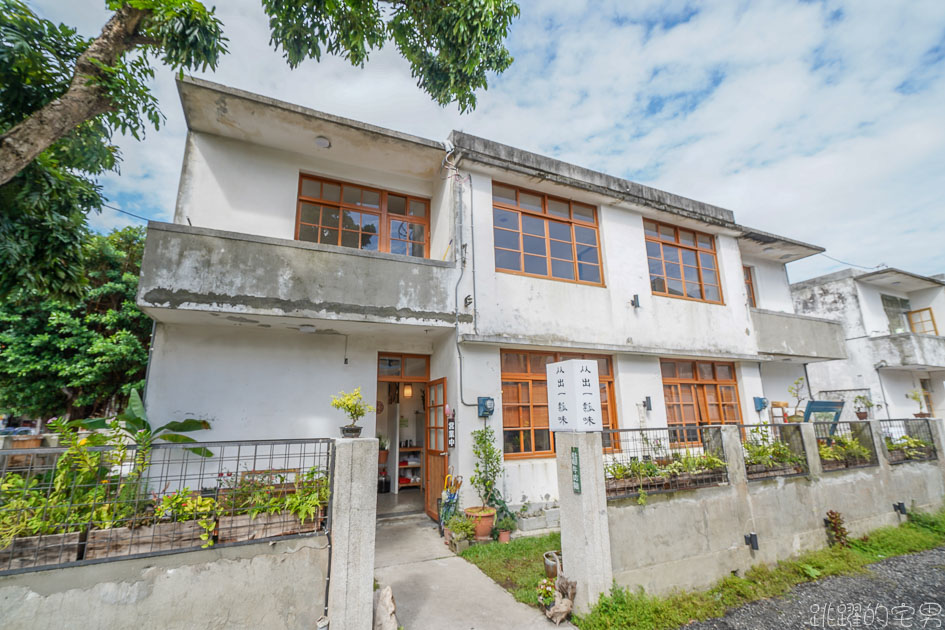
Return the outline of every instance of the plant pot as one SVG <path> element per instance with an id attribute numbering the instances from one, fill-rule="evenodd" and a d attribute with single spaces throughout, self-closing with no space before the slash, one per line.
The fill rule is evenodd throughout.
<path id="1" fill-rule="evenodd" d="M 379 465 L 386 465 L 387 461 L 388 461 L 389 451 L 383 449 L 378 451 L 378 461 Z"/>
<path id="2" fill-rule="evenodd" d="M 913 414 L 915 418 L 931 418 L 932 414 L 927 412 L 923 412 L 921 413 L 917 413 Z"/>
<path id="3" fill-rule="evenodd" d="M 496 509 L 491 507 L 474 507 L 463 510 L 467 517 L 474 519 L 475 523 L 475 539 L 478 541 L 485 541 L 490 540 L 496 514 Z"/>
<path id="4" fill-rule="evenodd" d="M 220 517 L 218 522 L 217 533 L 218 542 L 223 543 L 246 541 L 313 532 L 320 528 L 323 519 L 321 514 L 314 519 L 307 519 L 303 524 L 297 516 L 286 512 L 272 514 L 258 514 L 254 519 L 248 514 Z"/>
<path id="5" fill-rule="evenodd" d="M 543 554 L 544 570 L 547 578 L 553 580 L 558 576 L 559 568 L 562 564 L 561 556 L 559 551 L 548 551 Z"/>
<path id="6" fill-rule="evenodd" d="M 444 545 L 445 543 L 448 547 L 449 546 L 452 540 L 452 532 L 449 528 L 445 527 L 444 528 Z"/>
<path id="7" fill-rule="evenodd" d="M 856 411 L 855 414 L 859 421 L 860 420 L 867 420 L 868 418 L 868 412 L 864 411 Z"/>
<path id="8" fill-rule="evenodd" d="M 511 530 L 499 530 L 498 537 L 498 542 L 504 544 L 508 544 L 511 540 Z"/>
<path id="9" fill-rule="evenodd" d="M 163 522 L 152 525 L 133 528 L 125 527 L 89 530 L 84 559 L 110 558 L 161 551 L 199 548 L 206 544 L 199 536 L 205 531 L 194 521 L 184 522 Z"/>
<path id="10" fill-rule="evenodd" d="M 0 550 L 0 570 L 20 569 L 74 562 L 78 559 L 78 552 L 81 545 L 79 531 L 70 533 L 42 535 L 14 538 L 9 546 Z"/>
<path id="11" fill-rule="evenodd" d="M 804 416 L 801 414 L 795 414 L 787 417 L 785 422 L 795 423 L 799 423 L 803 422 Z"/>
<path id="12" fill-rule="evenodd" d="M 362 427 L 358 425 L 344 425 L 340 427 L 342 438 L 356 438 L 361 436 Z"/>

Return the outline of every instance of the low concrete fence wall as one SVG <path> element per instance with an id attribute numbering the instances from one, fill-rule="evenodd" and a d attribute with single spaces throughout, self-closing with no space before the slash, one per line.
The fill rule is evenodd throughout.
<path id="1" fill-rule="evenodd" d="M 824 520 L 828 509 L 841 513 L 852 536 L 875 528 L 900 522 L 905 518 L 894 511 L 893 504 L 902 502 L 911 510 L 939 509 L 945 500 L 945 431 L 941 420 L 930 420 L 931 433 L 938 459 L 891 465 L 881 424 L 873 421 L 854 428 L 862 438 L 867 435 L 879 457 L 873 465 L 824 471 L 813 425 L 799 425 L 809 474 L 748 481 L 739 426 L 722 426 L 721 431 L 729 483 L 713 487 L 678 491 L 607 502 L 603 470 L 606 460 L 601 451 L 600 434 L 557 434 L 562 520 L 562 550 L 566 575 L 591 583 L 587 591 L 580 590 L 576 608 L 586 610 L 609 586 L 609 582 L 601 584 L 594 575 L 611 575 L 617 584 L 633 589 L 641 587 L 653 595 L 679 589 L 706 587 L 733 572 L 741 572 L 756 564 L 773 563 L 802 551 L 823 547 L 828 543 Z M 570 447 L 579 448 L 583 491 L 581 496 L 573 493 Z M 753 551 L 745 542 L 745 534 L 756 533 L 759 550 Z M 583 510 L 588 522 L 582 523 L 575 511 Z"/>
<path id="2" fill-rule="evenodd" d="M 0 625 L 7 630 L 55 630 L 74 625 L 102 628 L 263 628 L 310 629 L 324 613 L 329 556 L 327 535 L 316 535 L 274 543 L 264 542 L 246 545 L 5 576 L 0 577 Z"/>

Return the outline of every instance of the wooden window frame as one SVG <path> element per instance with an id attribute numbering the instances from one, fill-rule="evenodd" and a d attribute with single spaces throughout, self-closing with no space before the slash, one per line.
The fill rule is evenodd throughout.
<path id="1" fill-rule="evenodd" d="M 602 287 L 606 286 L 604 276 L 599 224 L 599 207 L 523 188 L 510 184 L 494 181 L 493 186 L 501 186 L 515 190 L 516 201 L 514 205 L 497 199 L 493 193 L 493 251 L 505 251 L 519 253 L 521 270 L 508 269 L 495 266 L 496 271 L 516 275 L 548 279 L 585 285 Z M 540 255 L 526 252 L 524 248 L 524 236 L 533 236 L 544 239 L 547 274 L 536 274 L 525 271 L 525 255 L 540 257 Z M 571 261 L 552 256 L 551 249 L 552 241 L 562 244 L 566 241 L 552 237 L 546 223 L 553 222 L 568 225 L 570 233 Z M 591 246 L 577 241 L 574 227 L 590 229 L 594 232 L 597 263 L 589 263 L 578 260 L 578 245 Z M 522 216 L 530 216 L 540 218 L 546 221 L 545 235 L 541 238 L 524 232 Z M 517 231 L 495 224 L 495 209 L 517 213 L 519 218 Z M 517 234 L 519 241 L 519 249 L 515 250 L 496 245 L 495 240 L 496 229 Z M 559 277 L 552 274 L 552 261 L 572 263 L 574 275 L 573 279 Z M 522 193 L 541 197 L 541 212 L 519 206 Z M 580 264 L 597 266 L 600 281 L 580 280 Z M 565 218 L 553 214 L 548 211 L 550 199 L 568 205 L 569 218 Z M 591 210 L 593 217 L 593 223 L 576 217 L 574 210 L 576 206 Z"/>
<path id="2" fill-rule="evenodd" d="M 754 285 L 754 268 L 750 266 L 744 265 L 743 270 L 749 306 L 753 308 L 757 308 L 756 295 Z"/>
<path id="3" fill-rule="evenodd" d="M 429 259 L 431 236 L 431 204 L 429 199 L 409 194 L 386 190 L 351 182 L 306 174 L 300 174 L 297 193 L 297 203 L 294 238 L 303 242 L 321 242 L 319 241 L 302 241 L 299 237 L 302 224 L 302 204 L 305 203 L 336 208 L 340 211 L 337 243 L 322 243 L 359 251 L 374 251 L 391 254 L 391 240 L 402 241 L 404 239 L 391 239 L 391 222 L 398 220 L 423 226 L 425 238 L 423 259 Z M 341 245 L 345 230 L 343 226 L 343 214 L 345 210 L 374 215 L 379 218 L 378 246 L 377 250 L 368 250 Z M 339 201 L 329 200 L 303 195 L 303 184 L 306 180 L 340 186 Z M 379 194 L 378 208 L 364 206 L 344 201 L 344 186 L 354 187 Z M 424 203 L 425 208 L 424 217 L 420 218 L 409 214 L 388 213 L 388 199 L 390 195 L 405 198 L 406 212 L 408 212 L 411 201 Z M 393 253 L 406 259 L 421 257 L 410 254 Z M 314 224 L 305 221 L 304 225 L 321 229 L 321 223 Z M 404 242 L 417 243 L 409 240 Z"/>
<path id="4" fill-rule="evenodd" d="M 736 364 L 731 362 L 673 359 L 661 359 L 660 368 L 665 397 L 666 388 L 679 387 L 691 387 L 693 392 L 693 405 L 696 416 L 696 424 L 688 424 L 684 422 L 671 422 L 670 406 L 678 406 L 679 410 L 677 417 L 682 418 L 683 402 L 676 403 L 665 400 L 668 428 L 679 428 L 684 436 L 685 427 L 699 427 L 726 424 L 742 424 L 742 415 L 740 393 L 738 387 Z M 691 363 L 693 367 L 693 378 L 678 377 L 678 364 Z M 722 386 L 734 388 L 734 402 L 727 403 L 722 400 L 721 391 Z M 732 375 L 731 379 L 718 379 L 718 366 L 728 366 Z M 663 368 L 665 364 L 677 364 L 675 377 L 664 376 Z M 709 404 L 718 407 L 719 421 L 713 422 L 709 420 Z M 726 421 L 723 405 L 734 406 L 735 418 L 731 421 Z M 712 366 L 712 379 L 706 379 L 701 376 L 700 369 L 704 364 Z M 706 387 L 716 387 L 716 402 L 708 402 L 706 394 Z M 686 447 L 699 446 L 699 442 L 675 441 L 670 444 L 674 447 Z"/>
<path id="5" fill-rule="evenodd" d="M 541 372 L 503 372 L 501 366 L 505 354 L 526 354 L 527 370 L 533 356 L 547 357 L 550 363 L 570 359 L 606 360 L 609 374 L 599 374 L 599 381 L 606 389 L 608 399 L 606 418 L 602 417 L 604 424 L 604 430 L 618 428 L 615 394 L 615 382 L 612 356 L 569 352 L 534 351 L 517 349 L 501 349 L 500 354 L 500 382 L 503 389 L 506 383 L 527 384 L 529 392 L 529 399 L 527 403 L 509 403 L 502 399 L 502 414 L 501 441 L 505 460 L 548 458 L 555 456 L 554 432 L 549 430 L 549 439 L 550 451 L 533 451 L 518 453 L 508 453 L 504 451 L 505 431 L 529 432 L 531 436 L 531 445 L 534 450 L 536 429 L 544 429 L 549 427 L 535 427 L 531 420 L 532 415 L 531 411 L 536 402 L 532 394 L 534 383 L 547 383 L 547 377 L 543 363 Z M 506 427 L 504 413 L 505 407 L 528 407 L 530 419 L 528 427 Z M 538 407 L 547 406 L 547 399 L 539 401 Z"/>
<path id="6" fill-rule="evenodd" d="M 683 228 L 644 217 L 643 222 L 645 243 L 656 243 L 660 249 L 659 258 L 650 256 L 647 247 L 647 260 L 651 291 L 654 295 L 718 305 L 725 305 L 721 272 L 718 261 L 716 240 L 714 235 L 689 228 Z M 664 244 L 682 250 L 692 251 L 695 255 L 698 283 L 702 297 L 696 298 L 685 294 L 687 285 L 695 282 L 685 279 L 685 268 L 692 265 L 685 265 L 681 258 L 677 264 L 680 268 L 680 281 L 683 287 L 683 295 L 676 295 L 669 292 L 666 269 L 667 262 L 664 256 Z M 719 294 L 719 300 L 706 299 L 706 286 L 717 286 Z M 649 264 L 651 260 L 660 262 L 662 274 L 654 276 L 649 270 Z M 715 271 L 718 283 L 706 283 L 704 279 L 704 271 Z M 714 265 L 714 270 L 704 268 L 701 255 L 711 255 Z M 680 232 L 692 233 L 694 245 L 685 244 L 680 239 Z M 673 230 L 673 241 L 660 237 L 660 228 L 668 228 Z M 653 286 L 654 278 L 661 278 L 667 287 L 666 291 L 658 291 Z M 647 233 L 647 223 L 656 225 L 656 237 Z M 699 245 L 699 236 L 709 239 L 710 248 L 706 248 Z"/>
<path id="7" fill-rule="evenodd" d="M 401 353 L 379 352 L 377 356 L 377 382 L 384 382 L 407 383 L 428 383 L 430 380 L 430 356 L 417 354 Z M 406 358 L 421 359 L 425 360 L 426 368 L 424 376 L 404 376 L 405 362 Z M 380 372 L 380 361 L 385 358 L 399 358 L 401 362 L 400 375 L 382 375 Z"/>
<path id="8" fill-rule="evenodd" d="M 938 332 L 937 327 L 932 309 L 929 307 L 917 309 L 906 312 L 907 319 L 910 327 L 910 331 L 915 334 L 930 334 L 938 336 Z M 916 331 L 916 323 L 925 323 L 930 321 L 931 325 L 931 333 L 928 330 Z M 924 319 L 917 322 L 913 319 L 915 315 L 923 314 L 924 313 L 928 313 L 928 319 Z"/>

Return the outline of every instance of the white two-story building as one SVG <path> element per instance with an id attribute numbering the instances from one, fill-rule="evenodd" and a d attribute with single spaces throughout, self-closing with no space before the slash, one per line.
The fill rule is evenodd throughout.
<path id="1" fill-rule="evenodd" d="M 791 288 L 797 312 L 828 317 L 839 321 L 844 326 L 848 359 L 809 366 L 811 386 L 819 398 L 848 401 L 845 407 L 852 411 L 854 398 L 864 396 L 874 404 L 873 418 L 908 418 L 917 413 L 941 414 L 945 406 L 945 337 L 941 336 L 936 320 L 945 321 L 945 276 L 926 277 L 895 269 L 885 269 L 869 272 L 848 269 L 793 284 Z M 922 400 L 921 411 L 917 401 L 909 395 Z"/>
<path id="2" fill-rule="evenodd" d="M 604 420 L 611 428 L 767 421 L 768 410 L 756 410 L 755 398 L 787 400 L 787 388 L 810 364 L 846 357 L 840 323 L 795 312 L 784 265 L 823 249 L 741 226 L 730 211 L 459 132 L 442 143 L 394 132 L 199 80 L 187 79 L 178 84 L 189 130 L 174 223 L 150 223 L 137 303 L 157 322 L 146 390 L 149 414 L 164 420 L 199 417 L 212 421 L 211 440 L 334 436 L 346 419 L 329 405 L 332 394 L 359 387 L 378 412 L 365 419 L 365 434 L 389 437 L 394 490 L 419 494 L 432 515 L 447 466 L 468 480 L 474 466 L 470 433 L 487 421 L 496 429 L 505 454 L 504 494 L 511 503 L 553 501 L 557 495 L 545 386 L 545 363 L 570 356 L 598 359 Z M 493 398 L 496 411 L 489 419 L 478 417 L 477 399 Z M 450 417 L 455 419 L 455 445 L 446 433 Z"/>

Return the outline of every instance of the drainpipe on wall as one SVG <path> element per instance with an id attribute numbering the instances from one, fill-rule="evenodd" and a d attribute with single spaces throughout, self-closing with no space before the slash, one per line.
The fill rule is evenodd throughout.
<path id="1" fill-rule="evenodd" d="M 142 402 L 146 405 L 147 403 L 148 397 L 149 377 L 153 351 L 154 349 L 154 340 L 156 328 L 156 321 L 152 320 L 152 329 L 150 339 L 149 341 L 148 354 L 146 366 L 145 383 Z"/>
<path id="2" fill-rule="evenodd" d="M 891 419 L 889 407 L 881 372 L 881 369 L 889 366 L 885 360 L 882 360 L 875 364 L 874 368 L 877 374 L 879 382 L 887 419 Z"/>
<path id="3" fill-rule="evenodd" d="M 454 190 L 454 206 L 459 207 L 456 223 L 456 235 L 455 240 L 459 257 L 461 271 L 454 288 L 454 327 L 456 336 L 455 341 L 458 358 L 459 370 L 459 399 L 462 405 L 469 407 L 478 407 L 478 403 L 470 403 L 465 400 L 464 393 L 464 360 L 459 339 L 459 323 L 460 305 L 458 295 L 459 287 L 465 274 L 466 260 L 466 246 L 462 235 L 463 227 L 462 185 Z M 461 183 L 461 178 L 457 177 L 456 166 L 449 160 L 452 150 L 446 156 L 443 161 L 449 173 L 451 184 Z M 473 293 L 474 329 L 477 329 L 476 320 L 475 269 L 473 269 L 473 280 L 474 284 Z M 471 201 L 472 197 L 471 175 L 469 176 Z"/>

